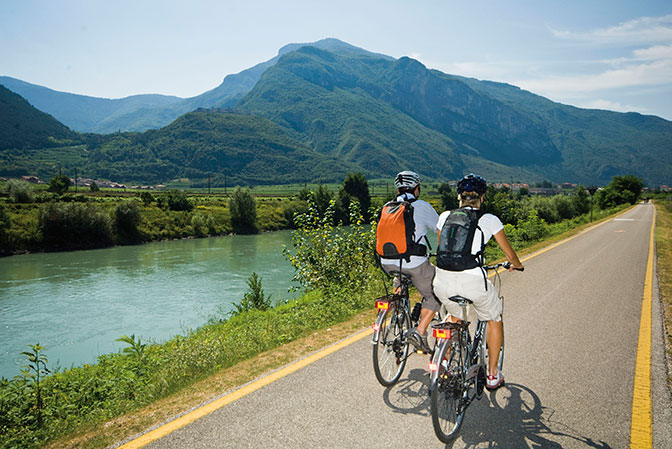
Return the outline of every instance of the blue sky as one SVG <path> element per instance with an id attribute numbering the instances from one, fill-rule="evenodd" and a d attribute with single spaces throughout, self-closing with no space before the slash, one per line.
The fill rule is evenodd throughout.
<path id="1" fill-rule="evenodd" d="M 655 114 L 672 121 L 672 1 L 576 0 L 553 1 L 547 0 L 470 1 L 458 0 L 343 0 L 336 2 L 302 1 L 149 1 L 0 0 L 0 75 L 10 76 L 57 90 L 113 99 L 135 94 L 152 93 L 190 97 L 216 87 L 227 74 L 236 73 L 275 56 L 279 48 L 289 43 L 310 42 L 331 36 L 363 48 L 395 57 L 409 56 L 446 73 L 511 83 L 559 102 L 585 107 Z"/>

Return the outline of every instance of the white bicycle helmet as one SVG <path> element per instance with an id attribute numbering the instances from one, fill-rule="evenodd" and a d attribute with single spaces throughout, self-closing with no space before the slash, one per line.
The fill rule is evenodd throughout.
<path id="1" fill-rule="evenodd" d="M 394 184 L 397 189 L 405 189 L 412 190 L 419 185 L 421 181 L 420 176 L 416 173 L 412 171 L 402 171 L 397 174 L 395 179 Z"/>

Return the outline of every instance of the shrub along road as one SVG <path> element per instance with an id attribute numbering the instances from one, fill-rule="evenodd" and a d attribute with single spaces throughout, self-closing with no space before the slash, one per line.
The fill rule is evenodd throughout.
<path id="1" fill-rule="evenodd" d="M 631 424 L 637 427 L 638 436 L 632 447 L 640 447 L 641 435 L 652 435 L 652 447 L 672 447 L 672 403 L 666 377 L 660 308 L 654 276 L 652 326 L 651 337 L 651 390 L 646 390 L 646 369 L 636 374 L 636 360 L 648 351 L 646 345 L 638 349 L 642 308 L 654 206 L 643 204 L 550 250 L 527 258 L 525 273 L 504 273 L 502 277 L 505 300 L 506 346 L 505 372 L 507 385 L 494 393 L 487 393 L 470 407 L 454 447 L 529 447 L 598 448 L 630 446 Z M 151 448 L 275 447 L 280 448 L 310 447 L 337 448 L 443 447 L 433 434 L 427 393 L 426 356 L 413 355 L 399 384 L 389 389 L 381 388 L 372 373 L 370 340 L 367 336 L 287 375 L 145 446 Z M 633 414 L 633 390 L 652 398 L 652 431 L 647 430 L 646 405 L 636 398 Z M 139 447 L 133 440 L 127 447 Z"/>

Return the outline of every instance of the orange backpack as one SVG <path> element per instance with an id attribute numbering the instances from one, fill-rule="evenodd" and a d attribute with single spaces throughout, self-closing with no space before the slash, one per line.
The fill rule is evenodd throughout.
<path id="1" fill-rule="evenodd" d="M 376 238 L 376 252 L 379 257 L 390 259 L 404 259 L 409 263 L 411 255 L 417 255 L 422 256 L 426 255 L 427 247 L 415 241 L 415 223 L 413 217 L 413 199 L 409 201 L 390 201 L 383 206 L 378 219 Z"/>

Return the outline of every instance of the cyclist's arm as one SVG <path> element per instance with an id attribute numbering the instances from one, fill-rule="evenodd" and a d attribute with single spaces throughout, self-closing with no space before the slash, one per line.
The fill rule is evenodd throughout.
<path id="1" fill-rule="evenodd" d="M 509 270 L 511 271 L 515 268 L 523 268 L 523 265 L 519 259 L 516 252 L 512 247 L 503 229 L 493 235 L 496 241 L 504 253 L 507 259 L 512 265 Z"/>

